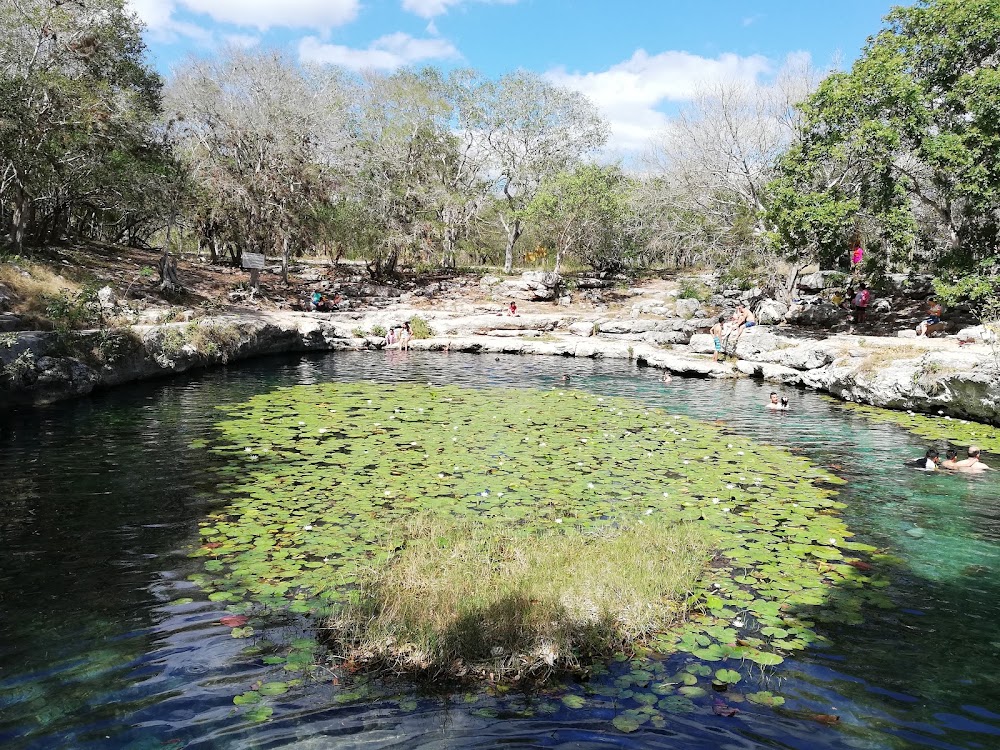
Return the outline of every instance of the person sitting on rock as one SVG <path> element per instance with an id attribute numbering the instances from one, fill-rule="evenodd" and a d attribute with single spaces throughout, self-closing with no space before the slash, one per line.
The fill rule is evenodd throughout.
<path id="1" fill-rule="evenodd" d="M 989 466 L 980 460 L 981 450 L 978 446 L 972 445 L 968 447 L 968 458 L 959 461 L 954 465 L 958 470 L 972 472 L 976 473 L 991 470 Z"/>
<path id="2" fill-rule="evenodd" d="M 510 301 L 507 313 L 511 316 L 517 316 L 517 306 L 515 301 Z"/>
<path id="3" fill-rule="evenodd" d="M 310 300 L 310 309 L 313 311 L 322 312 L 326 312 L 331 310 L 330 302 L 321 291 L 317 290 L 312 293 Z"/>
<path id="4" fill-rule="evenodd" d="M 927 309 L 928 315 L 916 328 L 916 335 L 929 337 L 938 330 L 942 320 L 943 309 L 940 303 L 934 298 L 930 298 L 927 302 Z"/>

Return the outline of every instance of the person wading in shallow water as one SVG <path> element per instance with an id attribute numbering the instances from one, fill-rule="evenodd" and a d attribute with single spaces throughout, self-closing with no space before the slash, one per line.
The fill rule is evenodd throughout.
<path id="1" fill-rule="evenodd" d="M 968 458 L 955 462 L 955 468 L 961 471 L 978 472 L 992 470 L 989 466 L 980 460 L 981 450 L 978 446 L 974 445 L 968 447 Z"/>

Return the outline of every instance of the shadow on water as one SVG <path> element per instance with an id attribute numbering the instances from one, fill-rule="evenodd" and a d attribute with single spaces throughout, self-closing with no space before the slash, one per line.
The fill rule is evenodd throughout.
<path id="1" fill-rule="evenodd" d="M 7 747 L 327 747 L 493 747 L 512 743 L 551 747 L 780 748 L 1000 747 L 1000 626 L 1000 483 L 990 477 L 939 476 L 904 471 L 902 461 L 923 453 L 922 441 L 893 426 L 869 423 L 809 393 L 790 391 L 792 410 L 783 415 L 763 409 L 771 385 L 681 379 L 663 385 L 657 372 L 613 362 L 395 352 L 283 358 L 114 391 L 94 398 L 0 417 L 0 743 Z M 861 538 L 899 559 L 882 563 L 892 578 L 893 610 L 870 610 L 863 625 L 820 624 L 833 643 L 788 661 L 770 679 L 789 699 L 789 712 L 746 709 L 735 720 L 702 714 L 672 717 L 667 727 L 622 735 L 609 727 L 613 713 L 572 711 L 559 705 L 552 714 L 481 715 L 439 698 L 380 699 L 337 707 L 335 686 L 321 682 L 285 704 L 269 723 L 252 727 L 233 710 L 232 695 L 267 675 L 257 658 L 216 623 L 221 611 L 184 579 L 196 566 L 183 553 L 197 538 L 211 458 L 190 444 L 208 435 L 220 415 L 213 407 L 282 385 L 307 384 L 331 379 L 449 383 L 474 387 L 576 388 L 632 399 L 720 424 L 726 429 L 796 451 L 848 480 L 840 491 L 846 522 Z M 842 716 L 839 727 L 825 727 L 801 716 L 831 710 Z"/>

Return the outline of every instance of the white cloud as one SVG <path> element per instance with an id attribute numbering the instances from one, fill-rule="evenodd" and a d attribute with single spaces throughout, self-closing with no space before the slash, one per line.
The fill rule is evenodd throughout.
<path id="1" fill-rule="evenodd" d="M 348 23 L 356 17 L 359 6 L 358 0 L 282 0 L 278 2 L 271 0 L 179 0 L 179 2 L 192 11 L 206 14 L 215 21 L 243 26 L 254 26 L 261 30 L 266 30 L 272 27 L 306 27 L 326 29 Z"/>
<path id="2" fill-rule="evenodd" d="M 744 81 L 755 84 L 759 77 L 771 71 L 772 67 L 769 59 L 758 55 L 743 57 L 728 53 L 713 59 L 678 51 L 668 51 L 651 56 L 640 48 L 627 60 L 597 73 L 571 73 L 561 68 L 549 71 L 545 76 L 552 82 L 584 93 L 596 104 L 610 124 L 612 134 L 607 148 L 614 155 L 634 154 L 643 149 L 651 138 L 666 127 L 668 117 L 658 109 L 667 102 L 679 103 L 691 100 L 702 87 L 723 81 Z"/>
<path id="3" fill-rule="evenodd" d="M 432 18 L 447 13 L 450 7 L 456 7 L 469 1 L 467 0 L 402 0 L 402 9 L 424 18 Z M 491 4 L 515 4 L 519 0 L 479 0 L 479 2 L 483 2 Z"/>
<path id="4" fill-rule="evenodd" d="M 358 49 L 340 45 L 323 43 L 318 38 L 311 36 L 303 38 L 299 45 L 299 56 L 302 61 L 337 65 L 356 70 L 365 69 L 393 70 L 423 60 L 461 57 L 456 48 L 445 39 L 416 39 L 402 32 L 398 32 L 375 39 L 366 49 Z"/>
<path id="5" fill-rule="evenodd" d="M 245 34 L 227 34 L 222 37 L 226 43 L 234 47 L 248 49 L 256 46 L 261 42 L 261 38 L 257 36 Z"/>
<path id="6" fill-rule="evenodd" d="M 219 23 L 255 27 L 263 31 L 273 27 L 310 27 L 324 30 L 347 23 L 356 17 L 360 0 L 283 0 L 279 3 L 268 0 L 128 0 L 129 4 L 155 38 L 165 41 L 175 40 L 177 36 L 185 36 L 206 43 L 211 40 L 212 32 L 195 24 L 176 20 L 175 13 L 180 7 L 204 15 Z"/>

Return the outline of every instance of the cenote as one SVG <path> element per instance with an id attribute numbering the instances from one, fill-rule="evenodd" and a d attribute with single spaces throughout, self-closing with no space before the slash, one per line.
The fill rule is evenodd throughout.
<path id="1" fill-rule="evenodd" d="M 621 362 L 374 351 L 273 359 L 119 390 L 49 408 L 4 415 L 0 424 L 0 745 L 11 748 L 627 747 L 644 748 L 987 748 L 1000 746 L 1000 484 L 991 475 L 955 476 L 904 470 L 902 462 L 922 453 L 927 439 L 811 393 L 790 391 L 791 411 L 781 415 L 764 410 L 769 384 L 678 379 L 663 385 L 657 372 Z M 258 473 L 297 440 L 337 439 L 339 403 L 325 403 L 331 427 L 266 407 L 302 392 L 329 395 L 331 383 L 357 395 L 360 410 L 393 404 L 386 417 L 428 419 L 443 399 L 483 400 L 479 421 L 454 424 L 470 460 L 490 447 L 494 399 L 566 410 L 568 398 L 605 413 L 608 446 L 644 434 L 627 420 L 666 432 L 692 417 L 708 425 L 688 457 L 684 428 L 672 434 L 670 450 L 636 454 L 645 475 L 695 486 L 734 454 L 732 495 L 684 510 L 717 525 L 756 523 L 773 530 L 785 523 L 755 490 L 754 462 L 778 473 L 764 479 L 798 493 L 808 477 L 818 481 L 818 518 L 845 538 L 796 540 L 804 560 L 825 554 L 838 582 L 816 595 L 773 571 L 767 583 L 752 575 L 754 561 L 731 554 L 746 569 L 733 575 L 780 601 L 804 601 L 799 633 L 766 622 L 770 604 L 759 605 L 761 621 L 740 603 L 741 588 L 717 589 L 718 601 L 701 603 L 714 628 L 732 628 L 749 649 L 730 659 L 707 639 L 663 658 L 651 653 L 612 661 L 586 681 L 565 681 L 537 691 L 466 688 L 439 694 L 342 675 L 317 652 L 310 594 L 295 599 L 299 586 L 321 587 L 324 560 L 303 556 L 287 578 L 268 578 L 266 592 L 232 574 L 234 559 L 260 553 L 253 542 L 226 531 L 234 506 L 275 490 Z M 374 435 L 354 435 L 358 450 L 369 450 L 368 495 L 398 474 L 411 476 L 430 506 L 446 495 L 429 490 L 436 476 L 462 483 L 456 491 L 486 515 L 511 508 L 567 527 L 587 516 L 661 511 L 648 486 L 602 488 L 599 476 L 563 478 L 540 491 L 566 495 L 565 504 L 537 509 L 517 486 L 502 499 L 492 482 L 505 457 L 480 471 L 458 460 L 445 472 L 413 423 L 416 445 L 367 445 Z M 309 503 L 326 501 L 324 485 L 307 485 L 310 492 L 275 536 L 279 549 L 304 529 L 348 528 L 359 548 L 379 549 L 383 517 L 421 511 L 421 504 L 386 489 L 365 513 L 352 505 L 334 518 L 317 518 Z M 577 425 L 555 424 L 550 439 L 554 461 L 568 459 Z M 240 442 L 239 425 L 279 419 L 268 436 Z M 597 510 L 572 505 L 593 484 L 605 493 Z M 710 683 L 720 668 L 737 670 L 739 680 L 723 693 Z M 338 485 L 349 480 L 335 450 L 327 467 Z M 263 604 L 241 609 L 238 602 L 253 586 Z M 790 644 L 777 664 L 767 656 L 774 641 Z M 270 596 L 288 597 L 288 609 L 266 603 Z M 214 554 L 236 539 L 230 557 Z M 413 402 L 396 412 L 399 394 Z"/>

